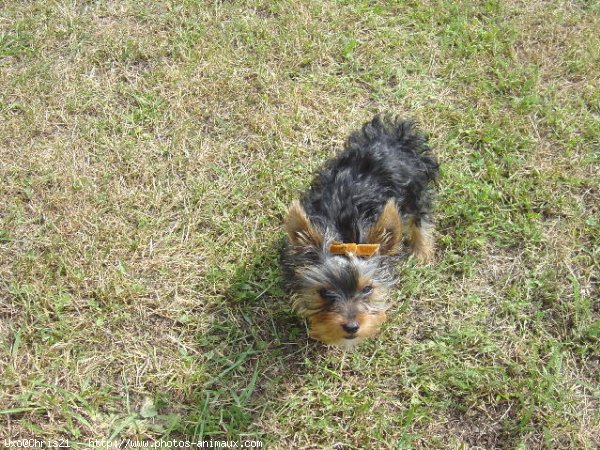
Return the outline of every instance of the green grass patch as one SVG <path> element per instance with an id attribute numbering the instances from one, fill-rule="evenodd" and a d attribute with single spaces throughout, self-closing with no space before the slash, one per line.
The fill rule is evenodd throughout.
<path id="1" fill-rule="evenodd" d="M 600 10 L 597 2 L 301 1 L 182 2 L 129 0 L 121 2 L 4 2 L 0 24 L 0 344 L 0 438 L 69 439 L 74 448 L 88 448 L 87 439 L 259 439 L 269 448 L 382 448 L 405 449 L 529 448 L 592 449 L 600 445 L 598 356 L 600 321 L 598 296 L 600 96 Z M 285 206 L 307 185 L 314 170 L 339 149 L 348 133 L 381 110 L 417 119 L 429 136 L 442 165 L 436 214 L 438 251 L 435 264 L 423 267 L 410 258 L 399 265 L 401 280 L 390 317 L 379 337 L 349 354 L 310 341 L 282 288 L 278 262 Z"/>

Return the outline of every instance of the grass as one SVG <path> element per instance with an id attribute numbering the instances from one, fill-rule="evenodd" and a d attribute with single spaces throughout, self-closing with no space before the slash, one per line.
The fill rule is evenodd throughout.
<path id="1" fill-rule="evenodd" d="M 87 439 L 260 439 L 268 448 L 521 449 L 591 449 L 600 446 L 600 339 L 599 270 L 600 8 L 597 1 L 470 2 L 262 1 L 106 1 L 92 2 L 2 2 L 0 22 L 0 378 L 0 438 L 69 439 L 73 448 L 88 448 Z M 408 260 L 400 268 L 403 277 L 391 319 L 379 337 L 350 355 L 311 342 L 281 289 L 277 258 L 284 209 L 322 162 L 339 149 L 348 133 L 380 110 L 416 118 L 429 133 L 443 167 L 437 206 L 438 244 L 437 264 L 425 267 Z"/>

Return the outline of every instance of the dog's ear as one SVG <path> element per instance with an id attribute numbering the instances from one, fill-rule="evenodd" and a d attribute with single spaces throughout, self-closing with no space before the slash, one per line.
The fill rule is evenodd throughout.
<path id="1" fill-rule="evenodd" d="M 302 246 L 309 246 L 320 247 L 323 242 L 323 237 L 312 225 L 304 209 L 298 200 L 294 200 L 290 206 L 285 221 L 285 226 L 290 242 L 295 245 Z"/>
<path id="2" fill-rule="evenodd" d="M 391 197 L 387 202 L 382 212 L 376 222 L 369 231 L 368 240 L 368 244 L 380 244 L 380 254 L 392 254 L 397 251 L 397 247 L 402 239 L 402 221 L 399 213 L 397 209 L 395 200 Z"/>

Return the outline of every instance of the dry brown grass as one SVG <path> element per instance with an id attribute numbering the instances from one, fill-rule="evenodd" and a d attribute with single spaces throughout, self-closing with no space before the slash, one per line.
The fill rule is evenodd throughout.
<path id="1" fill-rule="evenodd" d="M 600 445 L 599 402 L 598 193 L 600 14 L 597 2 L 267 2 L 152 2 L 132 0 L 121 2 L 2 2 L 0 29 L 0 438 L 70 439 L 74 447 L 86 447 L 87 438 L 256 438 L 275 448 L 594 448 Z M 277 260 L 282 210 L 315 169 L 341 145 L 346 135 L 377 111 L 392 111 L 417 118 L 429 133 L 444 168 L 438 204 L 438 263 L 428 268 L 406 261 L 397 306 L 381 337 L 349 355 L 307 341 L 305 326 L 294 317 L 280 288 Z"/>

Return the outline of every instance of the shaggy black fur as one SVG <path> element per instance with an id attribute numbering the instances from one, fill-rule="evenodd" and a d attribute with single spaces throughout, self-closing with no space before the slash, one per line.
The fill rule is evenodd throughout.
<path id="1" fill-rule="evenodd" d="M 361 130 L 353 133 L 346 142 L 345 151 L 328 163 L 302 198 L 301 202 L 313 224 L 322 230 L 328 229 L 336 241 L 364 243 L 369 230 L 381 212 L 388 199 L 394 198 L 404 220 L 414 217 L 418 226 L 421 220 L 428 220 L 431 212 L 431 197 L 428 185 L 438 175 L 438 165 L 427 144 L 426 138 L 416 131 L 412 122 L 377 115 L 372 121 L 364 125 Z"/>
<path id="2" fill-rule="evenodd" d="M 282 254 L 282 265 L 286 287 L 295 293 L 295 309 L 317 327 L 314 336 L 324 342 L 342 346 L 355 345 L 360 340 L 373 334 L 389 305 L 387 292 L 396 280 L 395 263 L 402 232 L 401 221 L 407 226 L 411 247 L 417 257 L 430 256 L 433 251 L 430 184 L 437 178 L 438 165 L 427 144 L 426 138 L 415 129 L 412 122 L 383 116 L 377 116 L 348 138 L 343 152 L 327 163 L 301 198 L 299 203 L 292 203 L 286 219 L 287 242 Z M 330 247 L 333 241 L 362 244 L 381 243 L 380 252 L 365 259 L 352 254 L 332 254 Z M 391 198 L 395 203 L 395 207 L 385 206 Z"/>

